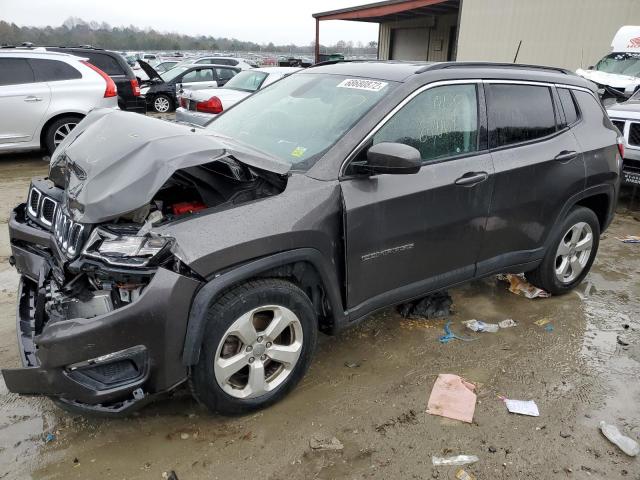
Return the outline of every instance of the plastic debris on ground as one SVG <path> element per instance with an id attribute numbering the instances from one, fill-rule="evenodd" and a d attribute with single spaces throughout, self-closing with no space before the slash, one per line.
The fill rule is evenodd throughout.
<path id="1" fill-rule="evenodd" d="M 499 327 L 504 329 L 505 328 L 509 328 L 514 327 L 518 325 L 513 319 L 507 319 L 500 321 L 498 324 Z"/>
<path id="2" fill-rule="evenodd" d="M 470 464 L 479 461 L 478 457 L 474 455 L 456 455 L 458 456 L 446 457 L 440 457 L 432 456 L 432 464 L 435 466 L 460 466 Z"/>
<path id="3" fill-rule="evenodd" d="M 475 320 L 477 319 L 473 319 L 463 322 L 462 322 L 467 328 L 475 332 L 482 332 L 493 333 L 498 332 L 499 328 L 498 324 L 487 323 L 483 321 Z"/>
<path id="4" fill-rule="evenodd" d="M 56 440 L 56 435 L 52 433 L 47 433 L 44 440 L 46 444 L 54 441 Z"/>
<path id="5" fill-rule="evenodd" d="M 523 296 L 529 299 L 542 298 L 547 298 L 551 296 L 549 293 L 528 283 L 525 279 L 523 274 L 518 275 L 512 274 L 499 274 L 496 279 L 509 283 L 509 291 L 515 294 Z"/>
<path id="6" fill-rule="evenodd" d="M 624 243 L 631 243 L 635 244 L 636 243 L 640 243 L 640 236 L 636 236 L 628 235 L 624 237 L 617 237 L 615 238 Z"/>
<path id="7" fill-rule="evenodd" d="M 532 416 L 537 417 L 539 416 L 539 411 L 537 406 L 535 402 L 531 400 L 528 401 L 508 399 L 501 397 L 510 413 L 514 413 L 522 415 Z"/>
<path id="8" fill-rule="evenodd" d="M 551 319 L 547 318 L 543 318 L 538 320 L 537 320 L 534 322 L 533 323 L 539 326 L 543 326 L 551 322 Z"/>
<path id="9" fill-rule="evenodd" d="M 453 340 L 456 339 L 464 341 L 470 341 L 477 340 L 477 338 L 462 337 L 452 332 L 450 327 L 451 325 L 451 321 L 447 321 L 445 325 L 444 324 L 444 329 L 445 335 L 439 337 L 439 342 L 444 344 L 448 343 Z"/>
<path id="10" fill-rule="evenodd" d="M 314 437 L 309 441 L 309 445 L 311 449 L 319 451 L 338 451 L 343 450 L 344 446 L 336 437 Z"/>
<path id="11" fill-rule="evenodd" d="M 397 311 L 403 318 L 414 319 L 420 318 L 425 319 L 431 319 L 445 317 L 451 315 L 451 307 L 453 303 L 452 299 L 447 291 L 435 293 L 414 301 L 402 304 L 397 307 Z"/>
<path id="12" fill-rule="evenodd" d="M 476 403 L 475 385 L 472 384 L 453 374 L 439 374 L 432 389 L 428 402 L 427 409 L 427 413 L 470 423 L 472 422 Z"/>
<path id="13" fill-rule="evenodd" d="M 171 471 L 162 473 L 162 479 L 165 480 L 178 480 L 177 473 L 176 475 L 175 471 L 171 470 Z"/>
<path id="14" fill-rule="evenodd" d="M 547 324 L 544 328 L 545 331 L 550 333 L 553 332 L 554 328 L 553 325 L 549 324 Z"/>
<path id="15" fill-rule="evenodd" d="M 608 440 L 620 448 L 623 452 L 629 456 L 637 456 L 640 452 L 640 445 L 634 440 L 623 435 L 616 426 L 608 424 L 602 420 L 600 423 L 600 430 Z"/>
<path id="16" fill-rule="evenodd" d="M 458 480 L 476 480 L 476 477 L 472 474 L 467 472 L 463 469 L 458 469 L 454 477 Z"/>

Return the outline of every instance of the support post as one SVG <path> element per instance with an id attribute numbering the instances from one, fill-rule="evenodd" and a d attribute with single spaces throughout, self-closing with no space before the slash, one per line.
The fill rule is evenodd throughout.
<path id="1" fill-rule="evenodd" d="M 316 19 L 315 41 L 315 63 L 319 62 L 320 49 L 319 36 L 319 20 L 317 17 Z"/>

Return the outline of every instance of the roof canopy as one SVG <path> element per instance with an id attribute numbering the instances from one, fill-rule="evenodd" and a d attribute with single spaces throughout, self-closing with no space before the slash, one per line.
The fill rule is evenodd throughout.
<path id="1" fill-rule="evenodd" d="M 460 0 L 387 0 L 385 1 L 313 14 L 313 17 L 319 20 L 347 20 L 378 23 L 391 20 L 399 20 L 437 14 L 450 13 L 454 13 L 458 11 L 460 4 Z"/>

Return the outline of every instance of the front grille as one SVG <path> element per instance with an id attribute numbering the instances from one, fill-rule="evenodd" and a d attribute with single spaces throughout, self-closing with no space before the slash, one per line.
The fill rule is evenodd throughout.
<path id="1" fill-rule="evenodd" d="M 36 189 L 32 187 L 29 196 L 29 212 L 33 217 L 37 218 L 39 209 L 40 201 L 42 196 L 40 192 Z"/>
<path id="2" fill-rule="evenodd" d="M 53 223 L 58 204 L 53 198 L 49 197 L 33 186 L 32 186 L 29 193 L 28 200 L 28 206 L 27 211 L 30 218 L 47 229 L 50 229 Z"/>
<path id="3" fill-rule="evenodd" d="M 630 126 L 629 130 L 628 143 L 629 145 L 640 146 L 640 123 L 631 123 Z"/>
<path id="4" fill-rule="evenodd" d="M 79 251 L 82 246 L 83 240 L 84 225 L 73 221 L 70 217 L 63 213 L 62 209 L 58 209 L 58 212 L 55 218 L 54 235 L 56 243 L 65 254 L 73 258 Z"/>
<path id="5" fill-rule="evenodd" d="M 624 134 L 624 128 L 625 122 L 620 120 L 612 120 L 613 125 L 619 130 L 621 134 Z"/>
<path id="6" fill-rule="evenodd" d="M 51 226 L 53 222 L 57 204 L 55 201 L 48 197 L 45 197 L 42 202 L 40 218 L 47 226 Z"/>

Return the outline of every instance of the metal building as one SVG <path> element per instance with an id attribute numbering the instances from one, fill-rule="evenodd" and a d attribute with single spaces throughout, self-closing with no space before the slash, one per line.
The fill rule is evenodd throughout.
<path id="1" fill-rule="evenodd" d="M 379 23 L 378 59 L 443 61 L 447 60 L 513 62 L 516 57 L 518 63 L 542 64 L 573 69 L 590 66 L 610 51 L 611 40 L 621 25 L 640 25 L 640 0 L 389 0 L 370 4 L 313 14 L 316 21 L 316 59 L 319 45 L 320 22 L 327 20 L 345 20 Z"/>

